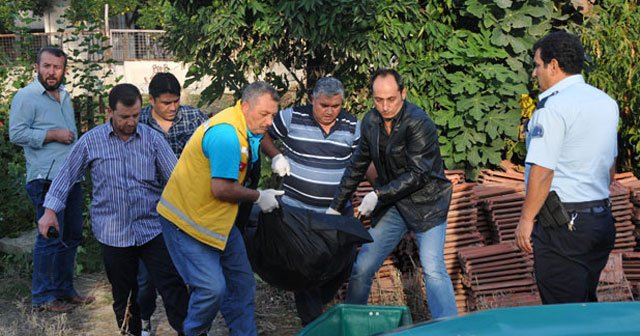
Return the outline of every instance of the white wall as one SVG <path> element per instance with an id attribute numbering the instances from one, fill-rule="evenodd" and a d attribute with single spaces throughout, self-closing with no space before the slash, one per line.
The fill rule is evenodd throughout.
<path id="1" fill-rule="evenodd" d="M 46 33 L 57 32 L 59 28 L 64 30 L 65 24 L 58 24 L 57 20 L 61 19 L 62 15 L 64 14 L 64 10 L 68 5 L 68 0 L 53 0 L 50 9 L 46 11 L 43 15 L 44 29 Z"/>
<path id="2" fill-rule="evenodd" d="M 113 68 L 115 76 L 123 75 L 119 83 L 130 83 L 135 85 L 144 93 L 148 93 L 148 86 L 151 79 L 157 72 L 169 72 L 176 76 L 179 82 L 184 85 L 186 75 L 188 68 L 181 63 L 166 61 L 125 61 L 123 65 L 118 65 Z M 210 84 L 212 80 L 208 79 L 203 81 L 197 82 L 192 84 L 183 91 L 185 95 L 192 94 L 200 94 L 204 88 Z"/>

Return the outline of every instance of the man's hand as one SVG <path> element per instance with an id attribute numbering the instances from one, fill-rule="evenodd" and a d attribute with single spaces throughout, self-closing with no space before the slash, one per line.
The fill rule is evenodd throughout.
<path id="1" fill-rule="evenodd" d="M 377 204 L 378 200 L 378 197 L 375 191 L 372 191 L 367 194 L 366 194 L 361 203 L 358 209 L 359 216 L 367 216 L 371 214 L 375 208 Z"/>
<path id="2" fill-rule="evenodd" d="M 279 207 L 279 204 L 276 197 L 284 194 L 284 190 L 265 189 L 267 190 L 258 190 L 259 194 L 259 198 L 254 202 L 256 204 L 260 207 L 261 211 L 268 213 Z"/>
<path id="3" fill-rule="evenodd" d="M 290 165 L 286 157 L 282 154 L 278 154 L 272 158 L 272 162 L 271 166 L 273 173 L 275 173 L 282 177 L 286 175 L 290 175 Z"/>
<path id="4" fill-rule="evenodd" d="M 522 218 L 521 217 L 515 232 L 515 237 L 516 243 L 520 250 L 526 253 L 533 253 L 533 248 L 530 240 L 534 224 L 533 220 L 527 220 Z"/>
<path id="5" fill-rule="evenodd" d="M 326 214 L 333 215 L 341 215 L 341 213 L 330 207 L 329 206 L 325 212 Z"/>
<path id="6" fill-rule="evenodd" d="M 38 231 L 43 237 L 48 238 L 47 233 L 50 227 L 54 227 L 59 233 L 59 225 L 56 213 L 52 210 L 48 208 L 45 208 L 44 214 L 38 221 Z"/>
<path id="7" fill-rule="evenodd" d="M 73 132 L 68 129 L 57 128 L 59 129 L 52 129 L 48 130 L 45 139 L 45 143 L 52 142 L 59 142 L 65 144 L 70 144 L 74 142 L 75 136 Z"/>

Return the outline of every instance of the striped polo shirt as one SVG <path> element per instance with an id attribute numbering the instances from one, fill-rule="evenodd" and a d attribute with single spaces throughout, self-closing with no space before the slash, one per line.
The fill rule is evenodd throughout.
<path id="1" fill-rule="evenodd" d="M 283 187 L 285 191 L 284 202 L 294 206 L 304 205 L 308 208 L 324 211 L 331 203 L 333 196 L 360 138 L 360 124 L 356 117 L 342 109 L 339 114 L 334 125 L 327 135 L 314 118 L 312 104 L 300 107 L 288 108 L 280 111 L 274 119 L 272 127 L 269 132 L 272 138 L 282 140 L 284 147 L 284 154 L 290 162 L 291 170 L 291 176 L 284 176 Z"/>

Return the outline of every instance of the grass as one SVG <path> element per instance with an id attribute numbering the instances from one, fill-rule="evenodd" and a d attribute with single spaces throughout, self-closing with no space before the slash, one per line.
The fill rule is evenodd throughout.
<path id="1" fill-rule="evenodd" d="M 12 306 L 13 312 L 16 316 L 8 325 L 0 325 L 0 335 L 9 336 L 21 336 L 25 335 L 36 336 L 64 336 L 77 334 L 67 327 L 67 314 L 32 314 L 30 305 L 22 302 L 17 302 Z"/>

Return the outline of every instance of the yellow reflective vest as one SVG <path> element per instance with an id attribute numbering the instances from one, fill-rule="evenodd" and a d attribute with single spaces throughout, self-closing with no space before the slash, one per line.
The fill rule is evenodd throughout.
<path id="1" fill-rule="evenodd" d="M 241 103 L 239 100 L 236 105 L 220 112 L 198 127 L 186 145 L 174 170 L 163 192 L 157 207 L 158 213 L 189 235 L 201 242 L 221 250 L 225 249 L 229 233 L 237 216 L 239 204 L 235 202 L 228 202 L 220 200 L 214 197 L 211 191 L 211 172 L 209 160 L 204 154 L 202 144 L 205 132 L 210 128 L 220 124 L 228 124 L 234 127 L 240 143 L 241 155 L 238 183 L 242 184 L 249 168 L 249 147 L 246 121 L 241 109 Z"/>

